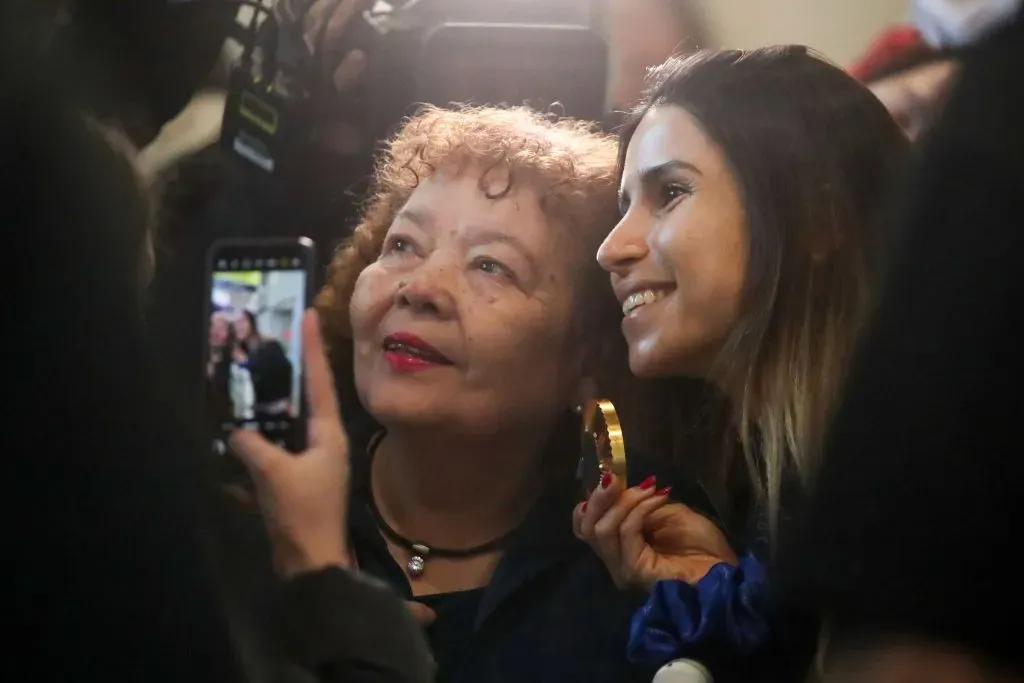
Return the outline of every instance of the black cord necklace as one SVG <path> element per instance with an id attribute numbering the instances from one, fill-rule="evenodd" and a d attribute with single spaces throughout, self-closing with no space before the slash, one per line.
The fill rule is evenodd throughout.
<path id="1" fill-rule="evenodd" d="M 437 557 L 457 559 L 463 559 L 481 555 L 498 550 L 505 546 L 518 529 L 514 528 L 501 536 L 488 542 L 470 548 L 460 549 L 441 548 L 410 540 L 397 532 L 386 522 L 376 505 L 371 494 L 369 498 L 369 508 L 380 530 L 388 539 L 409 551 L 411 555 L 406 565 L 407 572 L 411 578 L 419 578 L 424 574 L 426 560 L 430 557 Z"/>
<path id="2" fill-rule="evenodd" d="M 494 540 L 467 549 L 451 549 L 434 547 L 421 542 L 413 541 L 401 535 L 388 524 L 375 503 L 372 492 L 372 486 L 367 486 L 368 507 L 380 531 L 390 540 L 408 551 L 411 555 L 406 565 L 407 572 L 411 578 L 418 578 L 423 575 L 428 557 L 437 557 L 459 559 L 474 557 L 498 550 L 505 546 L 518 530 L 517 526 Z M 366 450 L 370 463 L 384 435 L 383 431 L 377 433 L 369 442 Z M 368 470 L 373 471 L 371 466 Z"/>

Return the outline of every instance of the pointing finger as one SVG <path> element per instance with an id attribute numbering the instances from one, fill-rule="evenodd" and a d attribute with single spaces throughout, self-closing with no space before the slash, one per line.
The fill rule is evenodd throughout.
<path id="1" fill-rule="evenodd" d="M 585 509 L 581 523 L 581 532 L 585 537 L 589 537 L 593 534 L 595 524 L 602 518 L 604 514 L 616 504 L 623 491 L 623 486 L 620 479 L 609 473 L 604 475 L 598 487 L 592 492 Z"/>
<path id="2" fill-rule="evenodd" d="M 421 624 L 426 625 L 433 623 L 437 617 L 436 613 L 429 607 L 421 603 L 413 601 L 407 601 L 406 604 L 414 616 Z"/>
<path id="3" fill-rule="evenodd" d="M 315 310 L 308 310 L 303 318 L 302 327 L 303 362 L 305 367 L 307 400 L 310 413 L 310 440 L 312 446 L 325 439 L 341 438 L 341 415 L 335 391 L 333 377 L 320 330 L 319 317 Z"/>

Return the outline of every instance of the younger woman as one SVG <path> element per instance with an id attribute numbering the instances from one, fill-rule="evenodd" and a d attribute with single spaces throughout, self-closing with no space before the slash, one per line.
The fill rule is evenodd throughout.
<path id="1" fill-rule="evenodd" d="M 669 60 L 652 75 L 652 90 L 622 132 L 620 151 L 620 205 L 622 219 L 600 248 L 598 260 L 609 273 L 623 313 L 622 327 L 634 375 L 661 379 L 639 408 L 648 422 L 675 425 L 648 440 L 707 492 L 718 525 L 649 489 L 625 488 L 609 479 L 575 514 L 576 531 L 602 555 L 620 585 L 650 590 L 650 600 L 634 621 L 630 646 L 633 657 L 658 664 L 681 655 L 706 657 L 717 682 L 730 679 L 735 652 L 758 651 L 770 633 L 764 606 L 764 566 L 793 498 L 816 471 L 820 439 L 827 428 L 860 326 L 871 301 L 872 267 L 882 240 L 880 216 L 906 157 L 908 142 L 880 102 L 852 77 L 799 46 L 709 53 Z M 651 437 L 652 432 L 627 428 L 627 436 Z"/>

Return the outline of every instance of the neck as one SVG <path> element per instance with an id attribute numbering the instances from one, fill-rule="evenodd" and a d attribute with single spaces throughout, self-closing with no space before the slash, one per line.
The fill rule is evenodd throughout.
<path id="1" fill-rule="evenodd" d="M 373 460 L 371 475 L 372 490 L 377 505 L 387 522 L 403 537 L 435 546 L 455 549 L 472 547 L 495 539 L 516 527 L 525 517 L 541 491 L 541 463 L 544 445 L 544 429 L 526 430 L 483 437 L 447 434 L 443 435 L 398 429 L 389 431 L 380 444 Z"/>

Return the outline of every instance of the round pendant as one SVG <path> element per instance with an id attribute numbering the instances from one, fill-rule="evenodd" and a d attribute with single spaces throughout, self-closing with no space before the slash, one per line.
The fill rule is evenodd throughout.
<path id="1" fill-rule="evenodd" d="M 425 567 L 425 559 L 417 554 L 410 557 L 407 563 L 407 568 L 409 575 L 413 578 L 419 578 L 423 574 Z"/>

